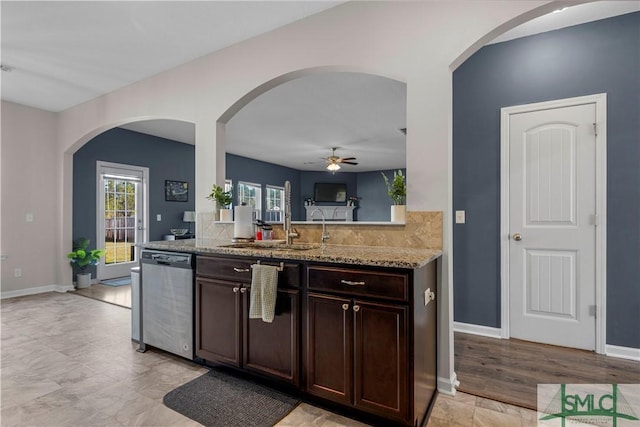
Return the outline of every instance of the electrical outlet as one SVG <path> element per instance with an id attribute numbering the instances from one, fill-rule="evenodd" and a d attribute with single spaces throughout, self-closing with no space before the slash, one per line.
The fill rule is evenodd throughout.
<path id="1" fill-rule="evenodd" d="M 463 210 L 458 210 L 456 211 L 455 212 L 455 222 L 458 224 L 463 224 L 466 222 L 466 218 L 465 211 Z"/>
<path id="2" fill-rule="evenodd" d="M 14 271 L 14 276 L 17 277 L 22 277 L 22 269 L 20 268 L 15 268 Z"/>
<path id="3" fill-rule="evenodd" d="M 161 214 L 157 214 L 156 217 L 156 219 L 159 223 L 162 219 L 162 218 Z"/>
<path id="4" fill-rule="evenodd" d="M 430 288 L 428 288 L 428 289 L 424 291 L 424 303 L 425 307 L 430 301 L 435 300 L 435 292 L 432 292 Z"/>
<path id="5" fill-rule="evenodd" d="M 34 218 L 32 213 L 27 213 L 25 216 L 25 221 L 28 222 L 33 222 Z"/>

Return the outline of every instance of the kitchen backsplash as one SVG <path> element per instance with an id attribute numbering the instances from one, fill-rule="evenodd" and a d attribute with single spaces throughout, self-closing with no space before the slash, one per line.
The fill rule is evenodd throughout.
<path id="1" fill-rule="evenodd" d="M 370 225 L 354 222 L 351 227 L 342 222 L 337 225 L 333 222 L 326 222 L 327 231 L 330 235 L 329 244 L 376 246 L 442 249 L 442 227 L 443 217 L 442 212 L 422 211 L 408 212 L 405 225 Z M 214 221 L 214 212 L 198 213 L 197 237 L 218 240 L 232 240 L 234 229 L 233 223 L 223 223 Z M 320 221 L 316 224 L 292 224 L 301 237 L 293 239 L 294 243 L 317 243 L 321 242 L 322 225 Z M 273 239 L 284 239 L 282 224 L 276 224 L 273 228 Z"/>

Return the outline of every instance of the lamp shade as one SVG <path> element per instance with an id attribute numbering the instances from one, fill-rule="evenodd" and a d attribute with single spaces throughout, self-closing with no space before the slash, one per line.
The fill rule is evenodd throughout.
<path id="1" fill-rule="evenodd" d="M 195 222 L 196 220 L 196 212 L 194 211 L 185 211 L 183 215 L 183 222 Z"/>

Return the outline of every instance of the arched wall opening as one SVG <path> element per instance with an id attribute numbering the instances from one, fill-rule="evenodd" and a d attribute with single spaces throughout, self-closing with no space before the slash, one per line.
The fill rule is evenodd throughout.
<path id="1" fill-rule="evenodd" d="M 502 24 L 470 45 L 465 42 L 461 47 L 470 46 L 452 61 L 448 58 L 432 66 L 435 71 L 428 70 L 429 78 L 422 77 L 422 80 L 432 80 L 433 84 L 421 80 L 421 75 L 403 75 L 408 85 L 408 111 L 408 126 L 415 124 L 420 131 L 413 136 L 408 135 L 407 148 L 419 154 L 437 144 L 438 152 L 431 164 L 433 172 L 420 172 L 421 185 L 427 186 L 419 193 L 417 209 L 430 205 L 425 200 L 424 194 L 433 191 L 433 196 L 437 201 L 435 208 L 444 210 L 443 234 L 444 238 L 441 279 L 440 307 L 442 308 L 439 322 L 442 328 L 439 339 L 441 351 L 439 363 L 439 380 L 442 391 L 453 392 L 452 385 L 456 383 L 453 374 L 453 340 L 450 326 L 453 322 L 452 311 L 452 259 L 449 255 L 452 249 L 452 178 L 450 165 L 452 164 L 451 98 L 451 72 L 473 52 L 481 47 L 485 41 L 521 23 L 546 13 L 569 2 L 549 2 Z M 196 195 L 196 208 L 198 212 L 205 211 L 204 197 L 208 188 L 212 182 L 224 182 L 224 144 L 217 141 L 224 141 L 224 126 L 217 126 L 234 114 L 232 106 L 240 109 L 242 105 L 239 97 L 225 110 L 217 110 L 209 117 L 218 117 L 217 121 L 200 120 L 198 113 L 194 112 L 197 133 L 196 156 L 196 179 L 201 184 Z M 66 190 L 63 194 L 63 224 L 60 254 L 65 252 L 71 243 L 71 228 L 70 224 L 71 202 L 71 166 L 71 153 L 64 153 L 64 176 L 62 181 Z M 373 54 L 373 58 L 368 57 L 358 59 L 374 68 L 378 67 L 382 70 L 394 69 L 402 74 L 406 68 L 410 73 L 415 70 L 426 71 L 408 60 L 398 55 L 399 62 L 397 68 L 386 66 Z M 314 58 L 300 61 L 300 65 L 315 64 L 328 58 L 325 63 L 336 62 L 349 60 L 340 56 L 334 57 L 323 51 L 318 53 L 318 59 Z M 429 105 L 418 98 L 424 98 L 431 88 L 439 91 L 435 105 Z M 508 15 L 507 7 L 514 11 L 526 10 L 529 6 L 522 6 L 515 2 L 505 2 L 504 11 Z M 380 75 L 386 75 L 376 69 L 360 70 L 356 68 L 338 67 L 344 71 L 362 71 Z M 420 160 L 409 151 L 407 156 L 417 158 L 413 163 L 407 162 L 408 174 L 413 174 L 412 170 Z M 364 31 L 373 43 L 377 43 L 376 34 Z M 347 4 L 344 10 L 351 12 L 359 5 L 355 4 Z M 411 194 L 419 191 L 409 183 L 409 197 L 415 199 Z M 244 51 L 231 49 L 227 51 L 240 55 Z M 432 177 L 436 178 L 439 189 L 430 182 Z M 425 111 L 428 115 L 432 112 L 436 113 L 434 117 L 424 118 Z M 383 3 L 375 6 L 385 13 Z M 389 50 L 383 52 L 392 52 L 388 44 L 381 47 Z M 284 77 L 291 73 L 285 72 L 286 73 L 273 73 Z M 307 70 L 318 70 L 324 67 L 312 67 Z M 388 38 L 389 34 L 381 33 L 380 37 Z M 271 40 L 279 41 L 278 33 Z M 448 69 L 448 74 L 441 70 L 443 66 Z M 249 80 L 255 78 L 255 74 L 249 74 Z M 442 124 L 434 127 L 434 120 Z M 458 12 L 448 12 L 454 17 Z M 236 59 L 233 55 L 223 58 Z M 70 280 L 70 273 L 65 277 Z M 465 38 L 459 36 L 458 41 Z M 262 45 L 257 43 L 251 47 Z M 427 148 L 415 149 L 420 146 Z M 417 106 L 420 111 L 415 111 Z"/>
<path id="2" fill-rule="evenodd" d="M 144 196 L 142 214 L 142 225 L 150 240 L 161 240 L 163 235 L 170 233 L 170 228 L 182 228 L 186 226 L 182 221 L 183 211 L 195 211 L 195 205 L 193 195 L 185 203 L 165 202 L 164 193 L 164 180 L 184 181 L 189 183 L 189 190 L 192 195 L 195 191 L 195 146 L 157 136 L 161 131 L 151 134 L 124 129 L 120 126 L 141 122 L 151 125 L 155 122 L 164 124 L 180 123 L 181 127 L 190 126 L 195 128 L 194 123 L 170 118 L 145 116 L 122 120 L 93 130 L 74 143 L 64 154 L 64 193 L 63 218 L 64 224 L 62 253 L 69 252 L 75 239 L 82 237 L 88 238 L 91 242 L 91 248 L 104 248 L 105 242 L 99 242 L 97 237 L 98 215 L 96 166 L 98 161 L 146 168 L 153 170 L 146 185 L 150 189 Z M 163 221 L 155 221 L 158 214 Z"/>
<path id="3" fill-rule="evenodd" d="M 291 181 L 291 212 L 293 221 L 305 221 L 309 212 L 303 207 L 305 198 L 312 198 L 315 182 L 332 182 L 345 184 L 348 195 L 362 197 L 357 210 L 352 213 L 354 221 L 367 221 L 386 222 L 390 221 L 389 202 L 379 173 L 406 168 L 406 137 L 400 130 L 406 127 L 406 82 L 365 72 L 342 71 L 335 68 L 324 67 L 316 70 L 302 70 L 283 75 L 261 85 L 243 96 L 223 114 L 218 122 L 218 145 L 224 144 L 226 158 L 224 178 L 231 181 L 235 189 L 238 182 L 250 182 L 262 187 L 260 208 L 263 220 L 278 221 L 278 216 L 266 211 L 268 202 L 266 195 L 270 187 L 283 185 L 285 181 Z M 353 164 L 343 164 L 339 171 L 330 174 L 322 160 L 331 154 L 331 147 L 337 147 L 336 155 L 352 158 Z M 349 225 L 345 222 L 336 225 Z"/>

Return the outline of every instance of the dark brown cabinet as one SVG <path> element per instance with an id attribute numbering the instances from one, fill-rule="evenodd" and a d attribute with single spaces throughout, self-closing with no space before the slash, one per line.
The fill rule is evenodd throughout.
<path id="1" fill-rule="evenodd" d="M 408 419 L 408 378 L 409 374 L 407 362 L 407 307 L 332 296 L 309 292 L 307 312 L 307 391 L 311 394 L 378 415 L 403 421 Z"/>
<path id="2" fill-rule="evenodd" d="M 250 299 L 250 265 L 256 261 L 241 259 L 233 259 L 206 257 L 199 257 L 197 262 L 196 291 L 196 355 L 203 359 L 240 368 L 296 385 L 299 385 L 299 290 L 286 288 L 292 284 L 298 284 L 295 279 L 300 274 L 298 265 L 289 265 L 280 276 L 278 292 L 273 323 L 267 323 L 259 319 L 248 319 Z"/>
<path id="3" fill-rule="evenodd" d="M 229 365 L 258 375 L 294 385 L 307 395 L 335 403 L 355 414 L 376 416 L 375 423 L 391 422 L 407 426 L 421 425 L 435 396 L 436 382 L 436 304 L 425 297 L 436 288 L 436 262 L 415 269 L 381 268 L 339 264 L 285 261 L 278 277 L 278 293 L 275 317 L 271 324 L 258 319 L 248 319 L 250 301 L 251 265 L 257 262 L 255 258 L 227 256 L 198 256 L 196 266 L 196 355 L 207 361 Z M 268 258 L 264 263 L 279 265 L 277 261 Z"/>
<path id="4" fill-rule="evenodd" d="M 307 281 L 305 348 L 306 391 L 310 394 L 406 425 L 415 425 L 421 423 L 435 391 L 435 304 L 426 305 L 423 296 L 427 285 L 435 289 L 435 267 L 409 272 L 309 265 Z M 424 335 L 416 341 L 413 336 L 416 332 Z M 415 367 L 427 370 L 414 375 Z"/>
<path id="5" fill-rule="evenodd" d="M 353 400 L 352 374 L 353 364 L 353 327 L 352 314 L 350 308 L 351 300 L 334 296 L 311 293 L 307 297 L 306 366 L 306 390 L 311 394 L 343 404 L 351 404 Z"/>
<path id="6" fill-rule="evenodd" d="M 354 403 L 357 408 L 368 412 L 401 420 L 407 420 L 409 412 L 408 389 L 408 361 L 407 314 L 408 308 L 404 306 L 361 301 L 356 299 L 353 303 L 354 317 Z"/>
<path id="7" fill-rule="evenodd" d="M 239 284 L 207 278 L 197 277 L 196 282 L 196 355 L 206 360 L 215 361 L 238 367 L 241 363 L 241 321 L 242 317 L 241 300 L 239 289 Z"/>

